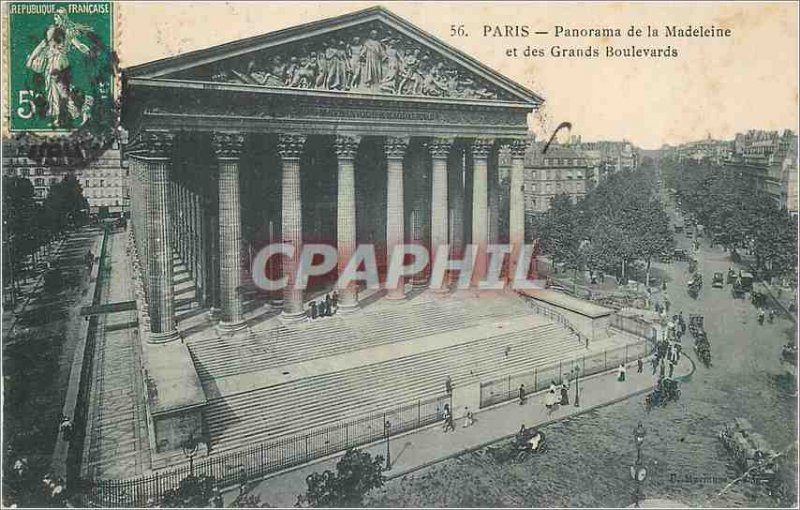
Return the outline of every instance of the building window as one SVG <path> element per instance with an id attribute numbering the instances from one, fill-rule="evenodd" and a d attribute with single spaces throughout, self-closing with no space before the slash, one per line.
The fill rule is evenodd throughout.
<path id="1" fill-rule="evenodd" d="M 36 178 L 35 181 L 35 185 L 38 186 L 43 186 L 44 184 L 44 179 L 42 178 Z"/>
<path id="2" fill-rule="evenodd" d="M 21 168 L 20 171 L 20 175 L 25 177 L 29 176 L 30 172 L 28 168 Z"/>
<path id="3" fill-rule="evenodd" d="M 104 185 L 104 181 L 105 180 L 101 179 L 99 185 L 101 187 L 105 186 Z"/>
<path id="4" fill-rule="evenodd" d="M 35 171 L 35 175 L 43 175 L 44 173 L 44 168 L 36 168 Z"/>

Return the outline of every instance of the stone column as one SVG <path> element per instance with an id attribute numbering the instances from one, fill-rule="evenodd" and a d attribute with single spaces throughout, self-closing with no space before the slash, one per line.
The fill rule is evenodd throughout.
<path id="1" fill-rule="evenodd" d="M 146 149 L 146 170 L 150 180 L 148 207 L 150 252 L 149 257 L 149 273 L 151 334 L 148 340 L 152 343 L 163 343 L 179 338 L 176 326 L 174 307 L 173 257 L 171 232 L 173 221 L 169 198 L 171 161 L 174 137 L 171 132 L 144 132 L 143 139 Z"/>
<path id="2" fill-rule="evenodd" d="M 337 217 L 338 275 L 342 275 L 356 248 L 356 211 L 354 162 L 360 141 L 358 137 L 344 136 L 337 136 L 334 145 L 338 160 Z M 340 289 L 339 312 L 344 313 L 356 310 L 358 305 L 356 284 L 352 281 L 346 288 Z"/>
<path id="3" fill-rule="evenodd" d="M 419 141 L 415 143 L 410 143 L 407 151 L 407 155 L 404 159 L 404 188 L 405 204 L 409 209 L 405 235 L 409 243 L 419 245 L 427 248 L 430 242 L 430 206 L 429 199 L 431 193 L 428 180 L 429 152 L 427 141 Z M 410 283 L 415 287 L 421 287 L 426 285 L 429 279 L 430 265 L 423 270 L 416 273 L 410 277 Z"/>
<path id="4" fill-rule="evenodd" d="M 409 142 L 408 138 L 401 138 L 387 137 L 384 147 L 387 159 L 387 219 L 386 224 L 387 246 L 387 265 L 391 258 L 395 247 L 404 243 L 404 204 L 403 181 L 403 159 Z M 392 300 L 400 300 L 405 298 L 404 278 L 400 282 L 396 288 L 388 289 L 386 298 Z"/>
<path id="5" fill-rule="evenodd" d="M 464 241 L 464 158 L 464 149 L 460 147 L 456 150 L 452 150 L 450 154 L 454 153 L 450 159 L 451 163 L 451 167 L 448 172 L 449 176 L 450 186 L 449 200 L 450 204 L 450 228 L 451 258 L 460 260 L 463 249 Z"/>
<path id="6" fill-rule="evenodd" d="M 284 291 L 284 299 L 282 316 L 287 320 L 291 321 L 304 319 L 306 315 L 303 300 L 303 291 L 295 288 L 296 271 L 302 247 L 302 210 L 300 158 L 306 139 L 306 135 L 286 134 L 280 134 L 278 142 L 278 151 L 281 157 L 282 173 L 282 242 L 292 244 L 295 249 L 295 256 L 291 258 L 284 258 L 282 266 L 284 275 L 288 276 L 288 283 Z"/>
<path id="7" fill-rule="evenodd" d="M 220 261 L 220 292 L 221 310 L 219 328 L 225 331 L 234 331 L 246 327 L 242 312 L 241 243 L 241 225 L 239 171 L 239 161 L 245 137 L 240 133 L 215 132 L 212 136 L 212 145 L 218 161 L 219 231 Z"/>
<path id="8" fill-rule="evenodd" d="M 487 256 L 486 251 L 488 243 L 488 175 L 488 159 L 493 143 L 493 139 L 475 139 L 472 145 L 473 165 L 472 228 L 472 241 L 478 248 L 473 276 L 473 284 L 477 284 L 485 275 L 487 267 Z"/>
<path id="9" fill-rule="evenodd" d="M 513 140 L 511 144 L 511 166 L 509 192 L 509 240 L 512 250 L 509 268 L 508 278 L 513 279 L 515 273 L 517 260 L 521 249 L 525 241 L 524 194 L 524 160 L 528 145 L 527 140 Z"/>
<path id="10" fill-rule="evenodd" d="M 195 281 L 198 300 L 201 306 L 205 306 L 206 302 L 206 280 L 205 269 L 206 265 L 205 260 L 206 254 L 206 250 L 204 242 L 204 211 L 202 206 L 200 193 L 195 193 L 194 197 L 195 211 L 194 223 L 195 229 Z"/>
<path id="11" fill-rule="evenodd" d="M 151 231 L 152 231 L 150 219 L 151 201 L 151 176 L 149 175 L 147 162 L 143 160 L 140 163 L 140 170 L 142 178 L 142 195 L 143 199 L 142 218 L 142 224 L 144 228 L 143 244 L 144 244 L 142 267 L 144 271 L 144 276 L 147 283 L 145 290 L 149 304 L 150 296 L 150 273 L 151 247 Z"/>
<path id="12" fill-rule="evenodd" d="M 449 235 L 448 206 L 448 170 L 447 166 L 449 152 L 454 140 L 449 138 L 434 138 L 429 145 L 429 149 L 432 159 L 432 184 L 431 207 L 431 240 L 430 245 L 431 269 L 435 262 L 436 255 L 440 246 L 448 244 Z M 437 292 L 444 292 L 448 289 L 444 281 L 441 287 L 431 289 Z"/>

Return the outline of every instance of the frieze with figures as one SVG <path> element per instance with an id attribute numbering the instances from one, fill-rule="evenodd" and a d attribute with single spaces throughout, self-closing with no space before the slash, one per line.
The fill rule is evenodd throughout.
<path id="1" fill-rule="evenodd" d="M 212 81 L 256 85 L 270 87 L 330 90 L 393 95 L 512 101 L 514 97 L 417 42 L 382 24 L 374 24 L 366 29 L 362 27 L 338 31 L 328 35 L 219 62 L 210 70 L 206 70 Z"/>

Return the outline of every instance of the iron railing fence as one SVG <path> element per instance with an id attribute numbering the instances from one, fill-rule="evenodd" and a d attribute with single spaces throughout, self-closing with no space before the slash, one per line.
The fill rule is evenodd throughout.
<path id="1" fill-rule="evenodd" d="M 353 420 L 323 427 L 304 434 L 285 437 L 253 445 L 242 450 L 223 453 L 194 462 L 192 466 L 186 465 L 136 478 L 121 480 L 93 480 L 85 482 L 84 490 L 91 506 L 104 507 L 141 507 L 158 503 L 167 491 L 177 488 L 182 480 L 191 474 L 211 476 L 220 488 L 251 480 L 322 457 L 435 423 L 443 418 L 444 405 L 451 403 L 448 394 L 434 397 L 399 406 L 384 412 L 375 412 Z"/>
<path id="2" fill-rule="evenodd" d="M 524 384 L 526 394 L 541 391 L 549 387 L 551 383 L 560 384 L 566 376 L 571 380 L 578 376 L 582 378 L 588 376 L 604 372 L 629 362 L 648 356 L 653 347 L 646 338 L 614 349 L 610 349 L 587 356 L 562 360 L 557 363 L 541 367 L 535 367 L 531 370 L 506 376 L 480 383 L 480 408 L 486 407 L 518 398 L 520 386 Z"/>

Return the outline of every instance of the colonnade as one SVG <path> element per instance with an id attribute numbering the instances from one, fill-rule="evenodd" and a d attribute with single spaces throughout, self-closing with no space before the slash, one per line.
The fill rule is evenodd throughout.
<path id="1" fill-rule="evenodd" d="M 207 289 L 211 302 L 219 307 L 219 329 L 233 332 L 246 327 L 242 304 L 243 274 L 240 164 L 246 136 L 239 132 L 213 132 L 210 137 L 216 166 L 216 203 L 171 178 L 175 134 L 167 131 L 144 131 L 128 156 L 131 163 L 132 224 L 139 267 L 145 282 L 144 290 L 148 304 L 152 342 L 163 342 L 177 338 L 173 270 L 173 249 L 187 264 L 187 270 L 198 288 Z M 451 244 L 451 256 L 462 252 L 465 242 L 463 238 L 465 205 L 471 205 L 471 243 L 478 246 L 475 274 L 479 278 L 486 270 L 486 248 L 490 241 L 490 210 L 489 183 L 489 159 L 497 145 L 511 153 L 508 190 L 509 238 L 515 255 L 524 241 L 523 167 L 527 143 L 524 139 L 501 140 L 477 138 L 456 142 L 456 137 L 424 138 L 431 169 L 430 208 L 426 215 L 430 222 L 431 263 L 438 246 Z M 337 162 L 336 223 L 339 272 L 343 270 L 357 246 L 356 162 L 361 136 L 337 135 L 332 143 Z M 310 134 L 282 133 L 277 136 L 277 151 L 280 161 L 281 187 L 281 240 L 294 246 L 298 255 L 303 241 L 303 199 L 301 188 L 301 157 Z M 405 158 L 411 139 L 407 137 L 384 137 L 383 144 L 386 166 L 386 246 L 388 255 L 407 238 L 404 191 L 407 172 Z M 290 281 L 283 293 L 283 315 L 288 321 L 305 317 L 303 292 L 293 286 L 298 257 L 283 259 L 283 271 Z M 346 312 L 357 308 L 357 290 L 351 285 L 340 290 L 340 310 Z M 387 290 L 387 299 L 397 300 L 405 298 L 404 285 Z M 464 175 L 471 175 L 471 204 L 465 204 Z M 470 157 L 451 157 L 454 150 L 467 150 Z M 464 163 L 471 163 L 471 172 L 465 174 Z M 209 265 L 220 271 L 207 271 Z"/>

